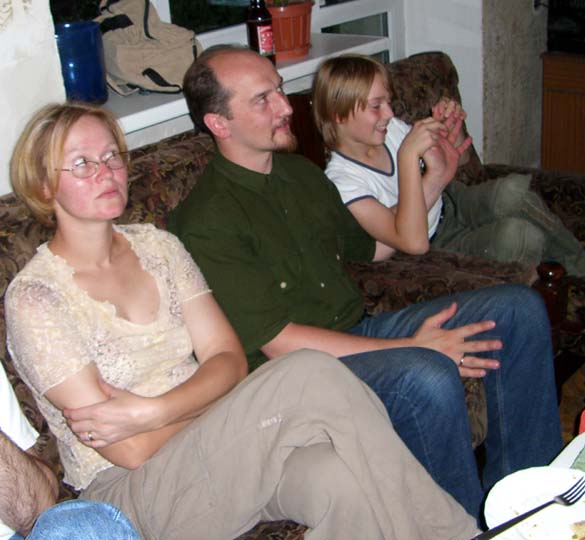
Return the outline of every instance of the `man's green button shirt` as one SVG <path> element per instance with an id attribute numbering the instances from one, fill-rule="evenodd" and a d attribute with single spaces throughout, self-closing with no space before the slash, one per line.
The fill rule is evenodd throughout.
<path id="1" fill-rule="evenodd" d="M 362 229 L 342 203 L 335 187 L 318 167 L 295 154 L 275 154 L 272 172 L 266 176 L 241 167 L 227 160 L 218 152 L 209 164 L 190 194 L 171 215 L 168 229 L 179 236 L 203 272 L 217 299 L 242 341 L 252 369 L 265 359 L 258 349 L 274 338 L 290 322 L 344 331 L 358 322 L 364 313 L 362 296 L 345 272 L 343 262 L 349 260 L 372 260 L 376 243 Z"/>

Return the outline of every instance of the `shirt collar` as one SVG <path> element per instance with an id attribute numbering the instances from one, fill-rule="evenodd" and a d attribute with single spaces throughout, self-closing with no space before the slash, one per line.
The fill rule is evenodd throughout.
<path id="1" fill-rule="evenodd" d="M 283 180 L 289 182 L 295 181 L 288 173 L 281 161 L 279 153 L 274 152 L 272 171 L 268 174 L 264 174 L 256 172 L 241 166 L 229 160 L 218 151 L 217 151 L 213 159 L 213 163 L 217 170 L 224 175 L 230 180 L 256 192 L 260 193 L 266 190 L 272 182 Z"/>

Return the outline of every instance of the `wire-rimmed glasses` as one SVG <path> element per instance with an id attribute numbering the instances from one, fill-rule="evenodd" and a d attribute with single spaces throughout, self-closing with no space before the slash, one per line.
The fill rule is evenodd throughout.
<path id="1" fill-rule="evenodd" d="M 99 161 L 94 161 L 83 158 L 76 161 L 72 167 L 59 169 L 54 170 L 71 172 L 76 178 L 85 179 L 92 177 L 98 172 L 100 163 L 104 163 L 110 170 L 118 170 L 126 167 L 129 163 L 130 159 L 129 152 L 112 151 L 104 158 Z"/>

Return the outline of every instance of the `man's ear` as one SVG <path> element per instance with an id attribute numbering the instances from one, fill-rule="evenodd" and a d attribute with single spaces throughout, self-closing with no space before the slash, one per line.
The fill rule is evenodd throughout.
<path id="1" fill-rule="evenodd" d="M 230 131 L 227 119 L 223 116 L 219 114 L 215 113 L 206 113 L 203 119 L 206 126 L 217 139 L 226 139 L 230 135 Z"/>

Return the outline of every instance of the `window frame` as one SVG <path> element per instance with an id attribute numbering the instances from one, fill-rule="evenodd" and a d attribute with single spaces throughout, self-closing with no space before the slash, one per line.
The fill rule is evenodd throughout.
<path id="1" fill-rule="evenodd" d="M 404 34 L 404 13 L 402 0 L 351 0 L 338 4 L 328 5 L 321 5 L 322 0 L 314 3 L 311 22 L 311 32 L 316 33 L 321 33 L 322 29 L 334 25 L 344 23 L 374 15 L 386 14 L 388 23 L 389 53 L 391 59 L 399 58 L 404 56 L 405 43 Z M 198 39 L 204 48 L 223 43 L 247 43 L 245 24 L 240 24 L 196 35 Z M 169 0 L 150 0 L 156 8 L 162 21 L 170 22 L 170 9 Z"/>

